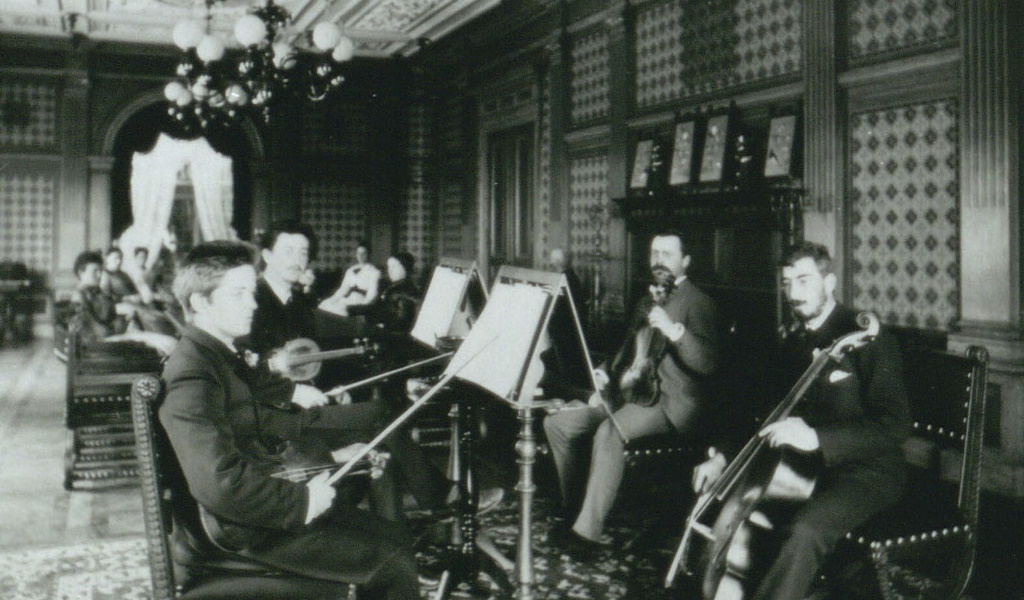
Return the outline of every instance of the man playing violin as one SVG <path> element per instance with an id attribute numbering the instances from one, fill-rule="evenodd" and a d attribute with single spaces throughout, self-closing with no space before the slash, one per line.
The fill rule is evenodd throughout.
<path id="1" fill-rule="evenodd" d="M 653 301 L 646 297 L 638 304 L 631 332 L 608 370 L 598 367 L 593 375 L 599 390 L 585 403 L 575 399 L 559 412 L 545 418 L 544 427 L 559 477 L 564 524 L 558 524 L 560 537 L 569 553 L 584 559 L 598 548 L 605 522 L 617 494 L 624 470 L 624 436 L 629 440 L 672 431 L 688 433 L 694 430 L 707 396 L 708 379 L 716 364 L 718 352 L 715 309 L 712 299 L 686 278 L 686 271 L 690 262 L 680 232 L 667 232 L 654 235 L 650 248 L 650 264 L 655 280 L 664 285 L 652 286 Z M 612 421 L 603 402 L 622 403 L 624 388 L 629 386 L 625 357 L 638 353 L 637 340 L 646 327 L 650 339 L 661 336 L 658 355 L 638 357 L 651 360 L 650 375 L 658 380 L 657 391 L 642 404 L 626 402 L 615 410 Z M 563 529 L 573 515 L 577 473 L 582 457 L 578 456 L 591 439 L 589 472 L 580 509 L 570 529 Z"/>
<path id="2" fill-rule="evenodd" d="M 252 380 L 255 370 L 237 355 L 236 340 L 250 332 L 255 309 L 256 273 L 252 264 L 253 254 L 247 245 L 233 242 L 213 242 L 195 247 L 175 278 L 175 291 L 191 322 L 163 370 L 168 392 L 158 414 L 179 462 L 189 491 L 203 511 L 202 530 L 184 532 L 179 522 L 175 528 L 175 542 L 205 538 L 227 553 L 235 553 L 288 573 L 343 583 L 357 582 L 381 597 L 407 600 L 420 598 L 416 566 L 407 536 L 400 525 L 335 501 L 335 489 L 327 483 L 326 472 L 302 484 L 272 476 L 286 463 L 272 420 L 273 412 L 264 410 Z M 329 415 L 310 408 L 291 423 L 317 429 L 320 418 L 329 420 Z"/>
<path id="3" fill-rule="evenodd" d="M 786 448 L 811 457 L 820 467 L 814 491 L 783 527 L 774 527 L 781 535 L 781 549 L 772 559 L 752 598 L 756 600 L 789 600 L 805 598 L 818 572 L 840 538 L 900 498 L 905 483 L 904 460 L 901 445 L 909 433 L 910 417 L 900 355 L 895 339 L 883 329 L 875 340 L 847 354 L 839 363 L 826 369 L 789 417 L 762 427 L 758 433 L 772 448 Z M 782 286 L 797 322 L 782 340 L 780 356 L 780 390 L 789 389 L 810 365 L 815 352 L 830 346 L 837 339 L 858 329 L 855 312 L 835 300 L 836 279 L 827 248 L 807 241 L 788 250 L 782 263 Z M 695 469 L 693 479 L 694 491 L 705 492 L 721 475 L 727 463 L 725 455 L 712 449 L 710 458 Z"/>

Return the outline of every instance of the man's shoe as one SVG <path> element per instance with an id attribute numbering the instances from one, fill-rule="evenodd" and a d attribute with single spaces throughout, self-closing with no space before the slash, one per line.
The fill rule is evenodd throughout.
<path id="1" fill-rule="evenodd" d="M 570 528 L 562 544 L 563 553 L 578 562 L 587 562 L 592 561 L 600 550 L 605 546 L 598 541 L 585 538 Z"/>

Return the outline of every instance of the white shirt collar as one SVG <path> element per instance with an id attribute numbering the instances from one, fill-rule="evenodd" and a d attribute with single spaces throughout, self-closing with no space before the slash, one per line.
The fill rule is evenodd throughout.
<path id="1" fill-rule="evenodd" d="M 264 273 L 264 279 L 282 304 L 287 304 L 292 295 L 292 287 L 289 283 L 275 281 L 273 277 L 268 277 Z"/>
<path id="2" fill-rule="evenodd" d="M 805 329 L 809 331 L 815 331 L 819 329 L 832 313 L 838 303 L 833 299 L 829 299 L 821 313 L 817 316 L 805 323 Z"/>

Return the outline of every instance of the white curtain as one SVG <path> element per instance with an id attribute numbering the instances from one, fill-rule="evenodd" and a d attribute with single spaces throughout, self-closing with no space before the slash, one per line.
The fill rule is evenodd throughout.
<path id="1" fill-rule="evenodd" d="M 177 175 L 186 165 L 190 166 L 196 203 L 196 213 L 204 240 L 237 239 L 237 234 L 231 226 L 233 208 L 233 188 L 231 184 L 232 159 L 216 152 L 204 138 L 181 140 L 161 134 L 150 153 L 135 153 L 132 159 L 130 184 L 131 190 L 132 223 L 121 236 L 119 244 L 127 256 L 131 256 L 136 247 L 146 247 L 149 252 L 149 266 L 156 260 L 168 226 L 173 205 Z M 125 261 L 125 267 L 134 277 L 134 261 Z"/>

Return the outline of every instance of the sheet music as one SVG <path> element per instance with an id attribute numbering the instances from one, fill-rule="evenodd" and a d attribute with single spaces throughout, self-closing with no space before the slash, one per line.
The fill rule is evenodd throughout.
<path id="1" fill-rule="evenodd" d="M 432 347 L 436 347 L 436 338 L 447 336 L 468 284 L 469 273 L 456 271 L 442 265 L 435 268 L 429 287 L 423 301 L 415 324 L 411 333 L 412 337 Z"/>
<path id="2" fill-rule="evenodd" d="M 493 393 L 500 398 L 507 399 L 515 391 L 527 362 L 539 326 L 544 314 L 549 293 L 541 287 L 524 284 L 496 284 L 488 303 L 467 337 L 449 364 L 446 373 L 458 371 L 458 378 L 476 384 Z"/>

